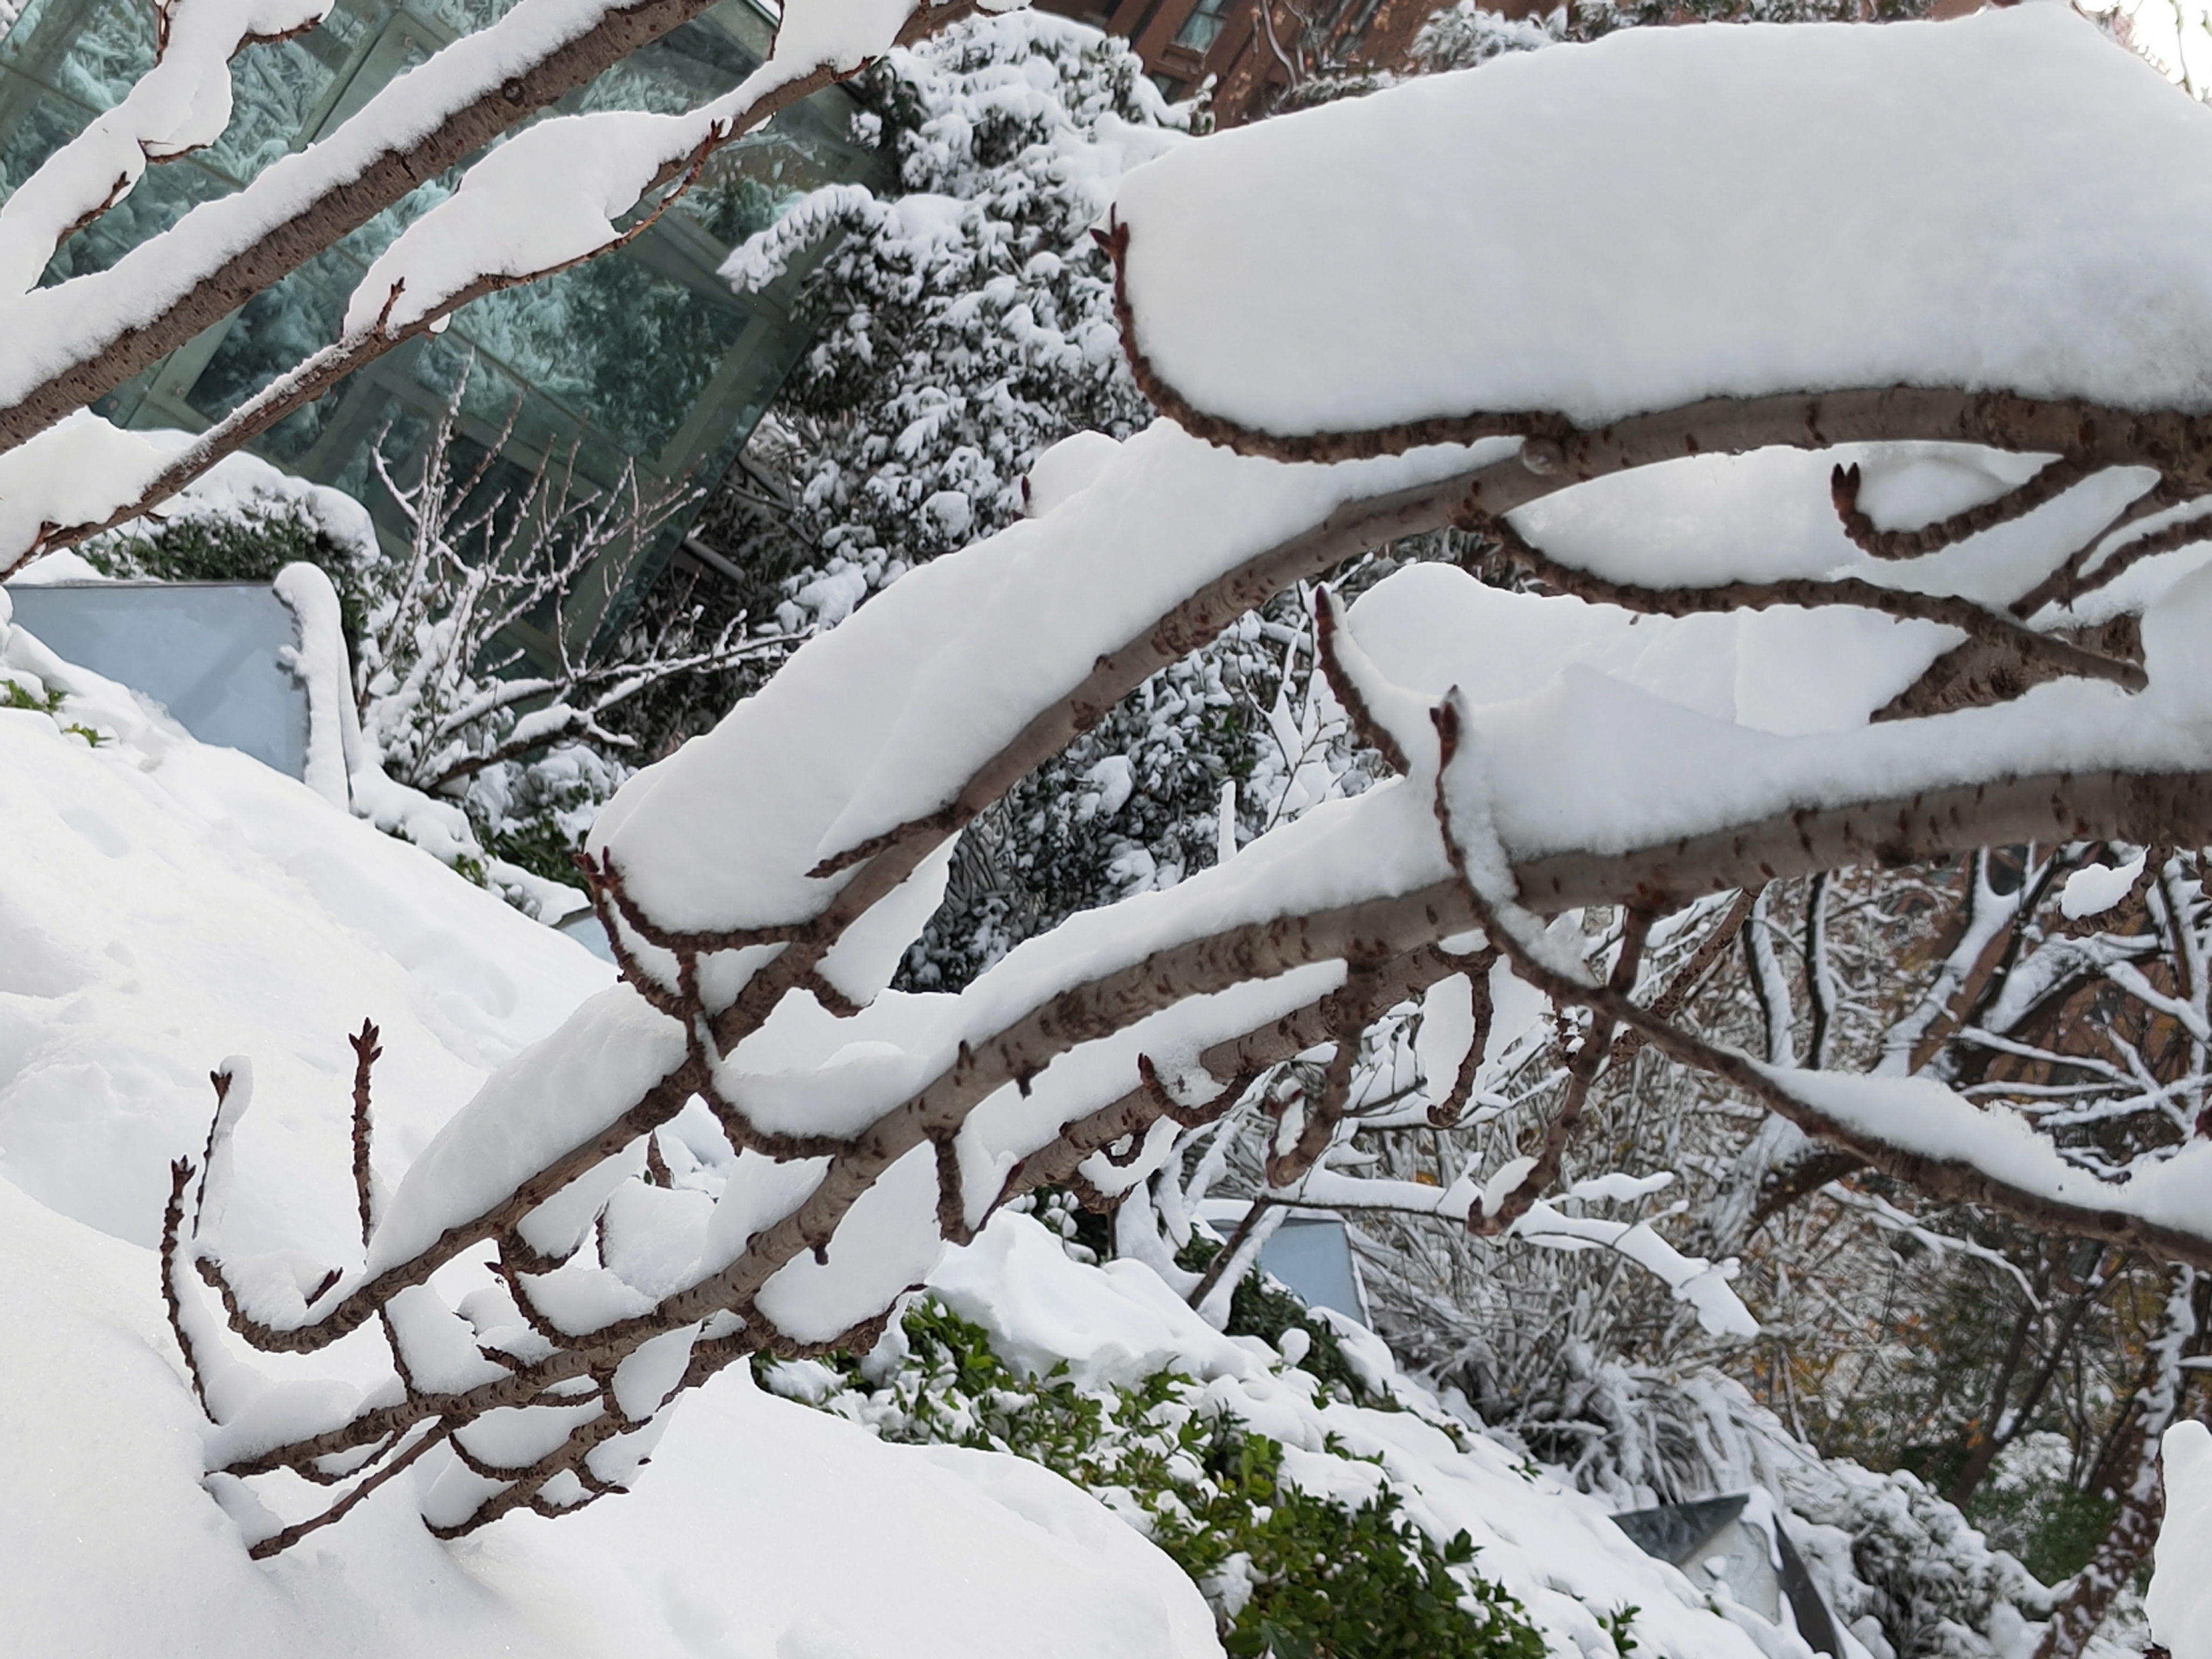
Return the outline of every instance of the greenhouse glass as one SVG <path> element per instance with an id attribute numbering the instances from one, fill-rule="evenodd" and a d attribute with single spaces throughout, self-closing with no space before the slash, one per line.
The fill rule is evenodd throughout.
<path id="1" fill-rule="evenodd" d="M 459 448 L 480 454 L 511 422 L 514 432 L 487 487 L 516 489 L 542 465 L 575 468 L 580 487 L 607 487 L 634 463 L 647 484 L 713 484 L 743 444 L 805 343 L 791 309 L 799 270 L 767 291 L 738 296 L 714 274 L 730 249 L 817 184 L 869 178 L 876 161 L 849 137 L 852 100 L 833 87 L 719 153 L 690 196 L 625 248 L 545 281 L 474 301 L 442 335 L 403 344 L 262 435 L 252 447 L 289 471 L 350 491 L 368 506 L 388 540 L 404 534 L 399 514 L 375 480 L 371 453 L 380 445 L 396 477 L 406 478 L 441 410 L 460 396 Z M 237 115 L 220 143 L 149 170 L 126 199 L 62 246 L 45 281 L 103 268 L 203 201 L 232 191 L 280 155 L 310 143 L 360 107 L 376 90 L 458 36 L 495 21 L 514 0 L 337 0 L 325 25 L 293 40 L 251 46 L 234 62 Z M 202 430 L 334 336 L 352 288 L 380 249 L 453 187 L 459 172 L 430 182 L 104 400 L 100 412 L 129 428 Z M 0 196 L 121 96 L 153 61 L 152 9 L 141 0 L 30 0 L 0 45 Z M 690 108 L 735 86 L 767 52 L 773 25 L 750 0 L 725 0 L 562 100 L 562 111 Z M 564 620 L 572 641 L 597 632 L 665 559 L 690 520 L 685 512 L 622 569 L 596 572 L 587 588 L 599 598 Z"/>

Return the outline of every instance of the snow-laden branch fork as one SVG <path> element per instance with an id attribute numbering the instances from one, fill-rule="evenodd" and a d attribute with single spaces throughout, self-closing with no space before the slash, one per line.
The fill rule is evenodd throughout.
<path id="1" fill-rule="evenodd" d="M 1636 993 L 1635 964 L 1594 976 L 1546 924 L 1592 906 L 1631 912 L 1630 935 L 1705 896 L 1855 864 L 1904 865 L 2001 844 L 2112 842 L 2192 851 L 2212 841 L 2212 586 L 2185 525 L 2212 485 L 2212 424 L 2172 342 L 2098 336 L 2069 356 L 2036 344 L 2039 319 L 2096 314 L 2114 247 L 2183 301 L 2203 288 L 2212 117 L 2117 56 L 2086 22 L 2049 8 L 1875 31 L 1666 31 L 1551 52 L 1182 147 L 1125 184 L 1114 231 L 1127 349 L 1174 422 L 1070 454 L 1055 501 L 1002 533 L 913 572 L 804 649 L 716 729 L 627 785 L 592 831 L 588 872 L 623 979 L 488 1082 L 388 1192 L 359 1261 L 245 1260 L 222 1249 L 223 1156 L 244 1104 L 233 1086 L 191 1230 L 179 1189 L 165 1261 L 177 1321 L 233 1476 L 295 1473 L 343 1490 L 270 1526 L 265 1553 L 337 1517 L 405 1461 L 434 1528 L 461 1532 L 520 1506 L 559 1514 L 623 1486 L 681 1394 L 744 1356 L 866 1344 L 907 1288 L 1012 1196 L 1054 1182 L 1108 1203 L 1146 1181 L 1183 1128 L 1235 1110 L 1273 1067 L 1298 1060 L 1320 1080 L 1271 1144 L 1268 1182 L 1330 1192 L 1352 1047 L 1375 1021 L 1500 957 L 1557 1008 L 1588 1010 L 1591 1042 L 1540 1155 L 1434 1196 L 1433 1212 L 1518 1237 L 1576 1225 L 1542 1201 L 1616 1030 L 1936 1194 L 2212 1267 L 2212 1146 L 2168 1139 L 2119 1171 L 2081 1168 L 2027 1115 L 1919 1079 L 1803 1071 L 1717 1047 Z M 1445 564 L 1409 564 L 1318 619 L 1337 701 L 1401 775 L 1284 824 L 1182 884 L 1085 914 L 1019 946 L 957 995 L 886 988 L 941 893 L 955 836 L 1152 675 L 1273 595 L 1402 537 L 1456 524 L 1534 571 L 1553 592 L 1507 591 Z M 1848 210 L 1894 216 L 1903 241 L 1972 268 L 1972 313 L 1945 285 L 1898 297 L 1850 261 L 1808 311 L 1790 270 L 1648 289 L 1700 206 L 1650 179 L 1612 222 L 1626 240 L 1570 266 L 1591 306 L 1511 305 L 1556 226 L 1509 189 L 1480 216 L 1383 219 L 1344 243 L 1365 275 L 1409 284 L 1344 319 L 1298 318 L 1284 232 L 1420 195 L 1462 201 L 1490 124 L 1524 143 L 1600 118 L 1624 77 L 1670 88 L 1671 107 L 1803 136 L 1813 155 L 1870 134 L 1923 157 L 1956 114 L 2005 159 L 1966 178 L 1868 171 Z M 2075 189 L 2081 159 L 2148 127 L 2177 170 L 2176 209 L 2112 226 L 2109 179 Z M 2031 265 L 2063 291 L 1985 305 L 1974 226 L 2050 226 L 2053 201 L 2111 234 L 2045 235 Z M 240 1363 L 235 1347 L 307 1355 L 359 1334 L 387 1346 L 391 1376 L 356 1396 Z M 1741 171 L 1728 210 L 1790 217 L 1805 191 L 1791 143 L 1713 146 Z M 2046 140 L 2056 107 L 2106 125 L 2097 145 Z M 1227 290 L 1274 321 L 1261 349 L 1215 301 Z M 1581 338 L 1630 319 L 1632 354 Z"/>

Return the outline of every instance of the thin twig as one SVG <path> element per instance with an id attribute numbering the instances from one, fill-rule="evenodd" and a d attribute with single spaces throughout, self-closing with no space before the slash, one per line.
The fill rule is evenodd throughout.
<path id="1" fill-rule="evenodd" d="M 356 1058 L 352 1098 L 353 1173 L 356 1193 L 363 1249 L 368 1249 L 374 1230 L 372 1200 L 370 1092 L 372 1067 L 383 1052 L 379 1043 L 380 1030 L 366 1018 L 360 1033 L 348 1037 Z"/>

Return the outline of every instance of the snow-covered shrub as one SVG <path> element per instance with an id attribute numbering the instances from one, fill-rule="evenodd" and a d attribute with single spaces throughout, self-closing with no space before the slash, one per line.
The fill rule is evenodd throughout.
<path id="1" fill-rule="evenodd" d="M 46 684 L 37 675 L 23 668 L 0 668 L 0 710 L 31 713 L 48 716 L 63 735 L 75 737 L 96 748 L 104 734 L 68 711 L 69 696 L 61 689 Z M 0 639 L 3 639 L 7 623 L 4 610 L 0 610 Z"/>
<path id="2" fill-rule="evenodd" d="M 1075 431 L 1124 436 L 1152 418 L 1127 369 L 1112 318 L 1111 264 L 1090 237 L 1124 171 L 1160 153 L 1191 130 L 1193 106 L 1166 104 L 1127 43 L 1048 13 L 1024 10 L 972 20 L 921 46 L 895 50 L 853 84 L 868 106 L 861 136 L 885 148 L 895 168 L 896 195 L 881 199 L 860 185 L 832 185 L 804 198 L 732 256 L 723 273 L 742 289 L 766 284 L 818 240 L 842 238 L 801 289 L 800 312 L 817 334 L 783 392 L 763 448 L 782 443 L 797 532 L 816 559 L 785 580 L 783 625 L 839 622 L 870 592 L 916 563 L 1001 527 L 1024 511 L 1024 476 L 1044 449 Z"/>
<path id="3" fill-rule="evenodd" d="M 1999 1455 L 1987 1484 L 1977 1493 L 1972 1517 L 1994 1545 L 2016 1556 L 2031 1572 L 2045 1582 L 2057 1583 L 2083 1565 L 2111 1528 L 2120 1508 L 2118 1498 L 2088 1491 L 2073 1476 L 2077 1451 L 2069 1437 L 2054 1431 L 2042 1430 L 2024 1436 Z"/>
<path id="4" fill-rule="evenodd" d="M 1871 1650 L 1869 1624 L 1899 1659 L 2011 1659 L 2027 1625 L 2051 1612 L 2052 1595 L 2009 1553 L 1992 1549 L 1958 1510 L 1903 1470 L 1879 1476 L 1840 1459 L 1784 1474 L 1792 1509 L 1815 1527 L 1832 1528 L 1848 1539 L 1854 1585 L 1830 1580 L 1827 1589 L 1832 1607 Z"/>
<path id="5" fill-rule="evenodd" d="M 1458 1 L 1433 11 L 1414 36 L 1409 56 L 1422 70 L 1435 72 L 1474 68 L 1507 53 L 1542 49 L 1567 38 L 1571 26 L 1569 9 L 1563 7 L 1547 13 L 1510 17 L 1469 0 Z"/>
<path id="6" fill-rule="evenodd" d="M 1824 1458 L 1733 1379 L 1711 1369 L 1686 1366 L 1669 1373 L 1601 1361 L 1590 1365 L 1577 1410 L 1583 1424 L 1604 1428 L 1613 1443 L 1611 1455 L 1561 1472 L 1620 1510 L 1751 1490 L 1771 1498 L 1831 1611 L 1879 1659 L 2013 1659 L 2020 1632 L 2051 1613 L 2054 1595 L 2012 1554 L 1990 1544 L 1966 1516 L 1907 1471 L 1876 1474 L 1846 1458 Z M 1530 1445 L 1529 1424 L 1491 1426 L 1486 1432 L 1516 1448 Z M 1573 1437 L 1559 1437 L 1532 1448 L 1540 1458 L 1576 1451 Z"/>
<path id="7" fill-rule="evenodd" d="M 334 522 L 324 498 L 338 495 L 256 465 L 247 478 L 226 478 L 224 471 L 244 472 L 241 455 L 157 515 L 137 520 L 85 544 L 82 556 L 98 571 L 109 576 L 167 580 L 270 581 L 287 563 L 313 562 L 331 574 L 347 605 L 349 637 L 359 634 L 359 580 L 364 567 L 380 556 L 363 516 Z"/>
<path id="8" fill-rule="evenodd" d="M 1227 1652 L 1242 1659 L 1329 1655 L 1366 1659 L 1543 1659 L 1547 1647 L 1513 1597 L 1484 1577 L 1467 1533 L 1435 1540 L 1407 1517 L 1405 1498 L 1384 1480 L 1365 1502 L 1347 1503 L 1285 1477 L 1283 1445 L 1228 1414 L 1201 1382 L 1170 1370 L 1156 1373 L 1131 1386 L 1080 1387 L 1064 1373 L 1024 1376 L 992 1351 L 988 1333 L 926 1297 L 907 1309 L 897 1340 L 866 1361 L 756 1361 L 756 1372 L 770 1389 L 852 1419 L 890 1441 L 962 1445 L 1027 1457 L 1085 1488 L 1158 1545 L 1193 1578 L 1214 1609 Z"/>
<path id="9" fill-rule="evenodd" d="M 921 562 L 1002 526 L 1033 506 L 1030 472 L 1046 450 L 1073 434 L 1125 437 L 1152 417 L 1131 378 L 1113 320 L 1111 264 L 1091 235 L 1121 174 L 1194 130 L 1196 107 L 1165 104 L 1127 43 L 1051 14 L 1026 11 L 976 18 L 921 46 L 892 52 L 854 85 L 871 106 L 862 134 L 890 152 L 900 195 L 890 200 L 841 185 L 805 198 L 732 256 L 725 273 L 743 287 L 770 281 L 800 249 L 841 237 L 801 294 L 818 337 L 702 520 L 701 534 L 744 566 L 753 583 L 722 602 L 797 633 L 837 624 L 872 592 Z M 1285 644 L 1308 623 L 1294 604 L 1281 604 L 1152 680 L 1019 788 L 963 842 L 949 904 L 915 946 L 906 982 L 955 988 L 1028 935 L 1081 908 L 1172 883 L 1213 860 L 1220 846 L 1223 785 L 1239 785 L 1231 817 L 1248 839 L 1277 815 L 1282 709 L 1298 709 L 1312 661 L 1294 664 L 1279 701 Z"/>
<path id="10" fill-rule="evenodd" d="M 602 489 L 579 478 L 571 455 L 551 457 L 520 481 L 504 460 L 504 441 L 457 454 L 458 394 L 434 426 L 416 473 L 395 477 L 379 454 L 378 479 L 412 533 L 402 553 L 386 553 L 364 507 L 339 491 L 295 478 L 248 454 L 235 454 L 159 511 L 88 541 L 83 556 L 101 574 L 172 580 L 269 580 L 290 562 L 312 562 L 330 577 L 339 602 L 362 744 L 351 781 L 355 809 L 546 921 L 582 907 L 571 860 L 599 807 L 647 756 L 618 716 L 635 697 L 696 676 L 720 680 L 743 660 L 782 644 L 706 623 L 700 607 L 665 608 L 601 642 L 588 636 L 609 586 L 690 494 L 647 489 L 631 470 Z"/>
<path id="11" fill-rule="evenodd" d="M 1925 15 L 1934 0 L 1581 0 L 1577 4 L 1510 16 L 1477 0 L 1457 0 L 1432 12 L 1416 33 L 1408 55 L 1418 68 L 1430 72 L 1473 68 L 1506 53 L 1537 49 L 1565 40 L 1587 41 L 1625 27 L 1700 21 L 1790 23 L 1818 21 L 1853 22 L 1889 21 Z"/>

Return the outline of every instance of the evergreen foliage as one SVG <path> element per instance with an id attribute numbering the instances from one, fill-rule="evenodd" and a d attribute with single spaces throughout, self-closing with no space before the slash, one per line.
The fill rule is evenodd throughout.
<path id="1" fill-rule="evenodd" d="M 1264 1272 L 1252 1272 L 1238 1283 L 1232 1294 L 1229 1316 L 1223 1328 L 1226 1334 L 1256 1336 L 1279 1349 L 1285 1334 L 1296 1328 L 1309 1339 L 1309 1348 L 1298 1367 L 1319 1379 L 1326 1390 L 1353 1403 L 1393 1410 L 1396 1403 L 1388 1396 L 1368 1388 L 1356 1368 L 1346 1359 L 1337 1332 L 1327 1318 L 1316 1316 L 1294 1292 Z M 1224 1248 L 1218 1241 L 1194 1233 L 1190 1243 L 1176 1254 L 1178 1265 L 1201 1273 Z"/>
<path id="2" fill-rule="evenodd" d="M 1198 1585 L 1214 1610 L 1228 1653 L 1246 1659 L 1543 1659 L 1546 1646 L 1514 1597 L 1478 1574 L 1474 1547 L 1464 1531 L 1443 1541 L 1430 1539 L 1403 1512 L 1403 1498 L 1386 1484 L 1358 1506 L 1304 1492 L 1283 1476 L 1283 1447 L 1207 1405 L 1204 1385 L 1168 1370 L 1129 1387 L 1082 1389 L 1060 1369 L 1044 1377 L 1022 1377 L 992 1351 L 987 1332 L 927 1298 L 909 1307 L 902 1324 L 905 1351 L 888 1374 L 865 1362 L 755 1362 L 766 1386 L 854 1419 L 892 1442 L 956 1444 L 1027 1457 L 1087 1489 L 1154 1540 Z"/>
<path id="3" fill-rule="evenodd" d="M 1122 358 L 1111 311 L 1111 266 L 1090 235 L 1121 173 L 1202 124 L 1194 106 L 1166 105 L 1126 44 L 1050 15 L 1026 11 L 975 20 L 921 47 L 892 52 L 862 79 L 866 133 L 895 157 L 899 198 L 836 185 L 805 198 L 733 258 L 727 272 L 742 284 L 765 284 L 803 250 L 833 234 L 844 238 L 801 289 L 818 338 L 702 522 L 702 533 L 757 575 L 754 586 L 728 599 L 794 632 L 836 624 L 872 592 L 924 561 L 1006 526 L 1024 511 L 1026 473 L 1046 448 L 1077 431 L 1125 437 L 1152 418 Z M 1176 881 L 1218 855 L 1224 783 L 1237 786 L 1231 816 L 1244 840 L 1265 827 L 1300 763 L 1299 707 L 1311 655 L 1286 665 L 1307 619 L 1281 603 L 1154 680 L 1023 785 L 964 838 L 949 902 L 910 955 L 903 982 L 915 988 L 957 988 L 1024 937 L 1078 910 Z"/>
<path id="4" fill-rule="evenodd" d="M 298 500 L 267 494 L 240 501 L 228 513 L 185 513 L 158 520 L 137 520 L 109 538 L 95 538 L 84 548 L 86 560 L 106 575 L 174 581 L 269 581 L 287 564 L 305 561 L 323 568 L 349 598 L 356 560 L 351 550 L 337 544 L 315 515 Z"/>
<path id="5" fill-rule="evenodd" d="M 793 531 L 817 558 L 786 585 L 793 615 L 834 623 L 870 592 L 919 562 L 1003 526 L 1023 511 L 1023 477 L 1046 447 L 1078 430 L 1124 437 L 1152 418 L 1124 364 L 1111 313 L 1111 265 L 1090 236 L 1122 173 L 1190 131 L 1193 106 L 1167 105 L 1127 44 L 1049 14 L 1024 11 L 972 21 L 920 47 L 892 52 L 855 85 L 868 106 L 860 135 L 890 153 L 898 195 L 884 200 L 858 186 L 834 185 L 809 195 L 734 255 L 725 272 L 743 288 L 765 286 L 801 252 L 835 234 L 844 240 L 804 285 L 799 306 L 817 337 L 780 397 L 776 416 L 792 433 Z"/>

